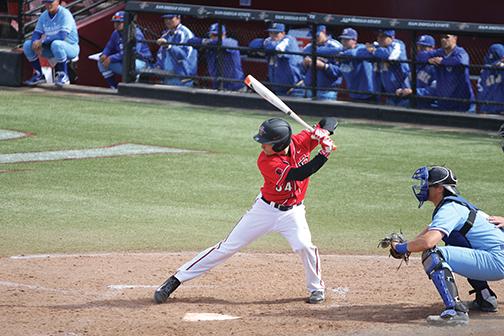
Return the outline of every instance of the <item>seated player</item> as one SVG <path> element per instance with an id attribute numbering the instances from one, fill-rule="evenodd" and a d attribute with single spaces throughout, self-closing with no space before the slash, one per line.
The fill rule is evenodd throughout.
<path id="1" fill-rule="evenodd" d="M 44 5 L 46 10 L 42 14 L 37 23 L 31 39 L 24 42 L 23 47 L 24 54 L 34 69 L 34 73 L 32 77 L 23 83 L 30 86 L 46 83 L 46 79 L 42 71 L 39 56 L 54 60 L 56 63 L 55 70 L 56 72 L 55 85 L 61 87 L 70 83 L 68 75 L 67 64 L 68 61 L 78 56 L 80 49 L 78 44 L 79 40 L 75 21 L 69 10 L 60 5 L 60 0 L 43 0 Z"/>
<path id="2" fill-rule="evenodd" d="M 114 14 L 111 20 L 114 24 L 114 30 L 101 55 L 98 62 L 98 69 L 104 78 L 112 89 L 117 89 L 117 83 L 114 77 L 116 75 L 122 75 L 123 71 L 123 55 L 124 55 L 122 34 L 124 27 L 125 15 L 124 11 L 119 11 Z M 136 27 L 135 36 L 137 42 L 134 49 L 135 57 L 135 70 L 138 72 L 147 67 L 152 55 L 147 43 L 143 42 L 144 36 L 140 28 Z"/>

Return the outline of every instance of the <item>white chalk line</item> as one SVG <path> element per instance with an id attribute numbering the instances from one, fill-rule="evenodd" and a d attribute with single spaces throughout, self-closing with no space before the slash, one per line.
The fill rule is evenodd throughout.
<path id="1" fill-rule="evenodd" d="M 65 258 L 88 257 L 126 256 L 134 256 L 138 257 L 143 256 L 161 257 L 168 256 L 172 257 L 190 254 L 192 253 L 196 254 L 199 252 L 187 251 L 185 252 L 130 252 L 122 253 L 118 252 L 102 253 L 89 253 L 67 254 L 44 254 L 22 255 L 10 256 L 9 259 L 20 260 L 55 258 Z M 389 256 L 381 255 L 357 255 L 321 254 L 321 258 L 328 257 L 332 257 L 346 259 L 373 260 L 391 259 Z M 289 253 L 275 253 L 245 252 L 240 252 L 235 255 L 238 256 L 287 256 L 292 255 Z M 420 257 L 410 257 L 410 259 L 420 259 Z"/>
<path id="2" fill-rule="evenodd" d="M 231 315 L 212 313 L 186 313 L 182 319 L 184 321 L 194 322 L 201 321 L 214 321 L 229 320 L 240 319 L 240 317 Z"/>
<path id="3" fill-rule="evenodd" d="M 139 144 L 123 143 L 125 144 L 117 144 L 105 147 L 85 149 L 51 151 L 31 152 L 4 154 L 0 154 L 0 164 L 11 163 L 29 162 L 52 161 L 78 159 L 86 159 L 105 158 L 121 156 L 156 154 L 166 154 L 183 153 L 196 152 L 192 150 Z"/>
<path id="4" fill-rule="evenodd" d="M 49 288 L 37 285 L 31 285 L 19 283 L 8 281 L 0 281 L 0 286 L 19 288 L 23 288 L 42 291 L 56 292 L 66 294 L 73 293 L 77 292 L 74 290 L 70 290 L 54 288 Z"/>

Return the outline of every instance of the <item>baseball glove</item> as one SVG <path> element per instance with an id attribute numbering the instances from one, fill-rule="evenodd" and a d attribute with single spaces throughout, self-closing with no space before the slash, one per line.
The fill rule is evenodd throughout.
<path id="1" fill-rule="evenodd" d="M 400 268 L 402 261 L 403 261 L 408 264 L 410 253 L 411 252 L 405 253 L 407 254 L 402 254 L 396 251 L 392 246 L 392 242 L 397 243 L 402 243 L 406 242 L 406 240 L 403 235 L 402 232 L 400 233 L 392 233 L 386 236 L 382 239 L 379 242 L 379 243 L 377 247 L 385 248 L 383 249 L 389 248 L 389 252 L 391 257 L 398 259 L 402 259 L 401 263 L 398 268 Z"/>

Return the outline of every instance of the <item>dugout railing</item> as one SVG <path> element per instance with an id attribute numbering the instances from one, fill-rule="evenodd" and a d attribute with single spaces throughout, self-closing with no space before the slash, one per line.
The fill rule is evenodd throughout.
<path id="1" fill-rule="evenodd" d="M 127 83 L 136 81 L 162 84 L 164 78 L 178 78 L 186 80 L 193 80 L 195 87 L 223 89 L 223 83 L 242 81 L 221 76 L 213 77 L 208 75 L 205 62 L 205 51 L 211 49 L 217 50 L 218 66 L 222 68 L 228 65 L 221 62 L 223 49 L 235 49 L 241 51 L 244 74 L 250 73 L 270 87 L 279 87 L 283 86 L 305 90 L 312 99 L 316 99 L 318 90 L 329 90 L 338 92 L 338 100 L 350 100 L 349 93 L 369 94 L 376 98 L 373 102 L 384 103 L 387 97 L 396 97 L 395 93 L 379 90 L 369 91 L 349 90 L 342 80 L 341 85 L 330 87 L 317 87 L 317 72 L 315 67 L 310 67 L 313 85 L 307 86 L 303 83 L 296 85 L 282 85 L 268 81 L 265 55 L 263 51 L 247 46 L 253 38 L 267 37 L 266 29 L 271 22 L 285 23 L 288 33 L 294 34 L 301 46 L 311 44 L 313 52 L 282 52 L 288 54 L 311 58 L 313 63 L 320 57 L 325 56 L 318 53 L 315 39 L 317 26 L 322 24 L 326 26 L 329 33 L 336 38 L 344 28 L 349 27 L 358 30 L 360 43 L 368 42 L 374 43 L 377 29 L 395 29 L 397 38 L 403 41 L 406 46 L 407 58 L 403 63 L 408 63 L 410 67 L 410 80 L 413 94 L 407 97 L 409 106 L 418 107 L 422 101 L 472 103 L 480 114 L 484 106 L 493 106 L 496 114 L 504 114 L 504 67 L 483 63 L 490 45 L 502 42 L 504 35 L 504 25 L 435 21 L 410 20 L 349 16 L 318 13 L 299 13 L 266 11 L 165 3 L 129 1 L 126 6 L 127 18 L 124 40 L 125 50 L 123 81 Z M 216 45 L 194 46 L 199 51 L 198 72 L 196 76 L 181 76 L 165 71 L 161 68 L 154 66 L 135 74 L 133 63 L 134 59 L 133 48 L 136 42 L 133 27 L 140 27 L 154 55 L 158 48 L 156 42 L 164 28 L 161 15 L 171 13 L 181 15 L 183 24 L 193 31 L 196 36 L 206 37 L 209 25 L 217 21 L 221 32 L 224 24 L 227 29 L 227 36 L 236 39 L 240 45 L 234 48 L 222 46 L 221 33 Z M 469 73 L 474 95 L 474 99 L 431 95 L 417 95 L 417 68 L 425 63 L 416 61 L 416 43 L 418 36 L 428 34 L 434 37 L 438 49 L 440 34 L 453 34 L 458 36 L 458 45 L 464 48 L 470 56 Z M 479 99 L 478 88 L 478 80 L 483 70 L 491 70 L 493 75 L 486 78 L 500 86 L 503 94 L 496 100 Z M 340 55 L 333 55 L 330 61 L 336 64 L 348 58 Z M 378 64 L 377 59 L 369 56 L 368 61 Z M 400 61 L 388 61 L 392 63 Z"/>

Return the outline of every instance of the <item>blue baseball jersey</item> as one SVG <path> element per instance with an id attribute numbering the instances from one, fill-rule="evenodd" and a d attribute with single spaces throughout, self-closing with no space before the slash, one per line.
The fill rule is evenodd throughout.
<path id="1" fill-rule="evenodd" d="M 469 75 L 469 56 L 463 48 L 457 46 L 453 51 L 448 54 L 441 48 L 431 51 L 425 52 L 424 57 L 430 58 L 435 57 L 443 57 L 441 65 L 437 66 L 436 73 L 437 80 L 436 87 L 436 96 L 441 97 L 467 99 L 474 100 L 474 95 Z M 473 104 L 469 103 L 438 100 L 438 105 L 439 109 L 444 110 L 467 111 L 471 110 Z"/>
<path id="2" fill-rule="evenodd" d="M 236 49 L 221 49 L 220 64 L 217 49 L 208 49 L 206 52 L 206 56 L 208 71 L 209 75 L 214 78 L 221 77 L 238 80 L 243 80 L 244 76 L 242 67 L 240 51 Z M 227 90 L 238 90 L 240 89 L 245 85 L 241 82 L 223 82 L 223 88 Z M 231 47 L 233 48 L 238 47 L 238 42 L 234 39 L 225 37 L 227 38 L 222 39 L 222 47 Z M 202 45 L 202 39 L 196 37 L 189 40 L 189 44 Z M 215 89 L 219 88 L 219 81 L 212 81 L 212 88 Z M 218 41 L 216 39 L 210 41 L 207 45 L 217 45 Z"/>
<path id="3" fill-rule="evenodd" d="M 358 44 L 354 49 L 346 49 L 341 52 L 341 55 L 350 58 L 341 59 L 339 63 L 339 69 L 345 81 L 347 89 L 352 90 L 374 92 L 375 90 L 375 73 L 373 70 L 373 65 L 369 60 L 369 54 L 364 44 Z M 361 100 L 371 99 L 374 96 L 367 94 L 353 93 L 349 93 L 349 95 L 352 99 Z"/>
<path id="4" fill-rule="evenodd" d="M 34 32 L 34 37 L 40 37 L 41 35 L 45 35 L 46 43 L 55 40 L 63 40 L 70 44 L 78 44 L 79 40 L 76 24 L 71 12 L 67 9 L 60 5 L 55 15 L 52 18 L 47 10 L 42 13 L 36 25 Z"/>
<path id="5" fill-rule="evenodd" d="M 499 249 L 504 248 L 504 231 L 498 228 L 493 224 L 488 221 L 488 217 L 483 211 L 478 211 L 473 226 L 466 235 L 466 237 L 473 249 L 488 250 Z M 455 202 L 450 202 L 445 204 L 438 210 L 429 226 L 429 230 L 435 229 L 441 231 L 444 235 L 448 236 L 451 232 L 455 230 L 459 231 L 465 223 L 469 214 L 469 210 L 467 207 Z"/>
<path id="6" fill-rule="evenodd" d="M 437 71 L 435 66 L 429 63 L 427 55 L 423 52 L 419 52 L 416 57 L 416 61 L 421 62 L 417 64 L 417 76 L 416 80 L 417 88 L 417 95 L 421 97 L 424 96 L 435 96 L 436 92 L 436 83 L 437 85 L 436 77 Z M 424 108 L 429 108 L 437 106 L 434 100 L 430 99 L 419 99 L 417 103 L 417 107 Z"/>
<path id="7" fill-rule="evenodd" d="M 394 39 L 390 45 L 386 47 L 382 47 L 376 46 L 373 56 L 379 60 L 375 64 L 375 71 L 377 75 L 378 82 L 384 92 L 395 94 L 396 90 L 400 88 L 410 88 L 410 82 L 409 78 L 410 74 L 410 68 L 408 63 L 389 62 L 392 61 L 406 61 L 407 59 L 406 51 L 404 43 L 400 40 Z"/>
<path id="8" fill-rule="evenodd" d="M 482 211 L 478 210 L 472 227 L 465 236 L 470 247 L 454 246 L 441 246 L 439 249 L 443 255 L 447 263 L 453 271 L 466 277 L 472 279 L 484 281 L 489 280 L 499 280 L 504 278 L 504 231 L 488 221 L 488 216 Z M 464 225 L 468 217 L 470 210 L 465 206 L 452 201 L 441 206 L 435 214 L 431 223 L 428 228 L 430 230 L 437 230 L 443 233 L 446 237 L 455 231 L 459 231 Z"/>
<path id="9" fill-rule="evenodd" d="M 122 62 L 124 54 L 122 36 L 122 32 L 114 30 L 104 49 L 102 53 L 110 58 L 111 63 L 115 63 Z M 141 30 L 137 26 L 136 28 L 135 34 L 136 40 L 136 45 L 134 50 L 136 58 L 144 61 L 149 62 L 152 56 L 151 52 L 146 42 L 142 42 L 145 38 Z"/>
<path id="10" fill-rule="evenodd" d="M 317 69 L 317 87 L 337 87 L 341 85 L 342 81 L 342 77 L 335 61 L 329 57 L 336 54 L 343 49 L 340 42 L 329 37 L 325 43 L 317 46 L 317 54 L 320 54 L 319 58 L 328 58 L 325 60 L 326 66 L 324 69 Z M 304 82 L 306 86 L 312 86 L 312 72 L 311 67 L 308 67 L 305 72 L 305 77 Z M 304 49 L 303 52 L 308 53 L 312 53 L 312 45 L 308 44 Z M 324 90 L 320 90 L 317 94 L 319 95 L 324 94 Z"/>
<path id="11" fill-rule="evenodd" d="M 489 49 L 484 62 L 487 67 L 481 70 L 478 82 L 478 100 L 487 101 L 495 101 L 504 103 L 504 63 L 501 61 L 504 56 L 504 45 L 500 44 L 493 44 Z M 500 113 L 504 112 L 504 105 L 480 104 L 480 112 L 491 113 Z"/>
<path id="12" fill-rule="evenodd" d="M 164 70 L 173 74 L 184 76 L 195 76 L 197 72 L 197 50 L 191 46 L 170 45 L 166 47 L 164 46 L 159 48 L 157 55 L 157 65 L 161 67 Z M 193 38 L 194 35 L 190 29 L 180 23 L 174 30 L 170 30 L 164 31 L 161 37 L 167 40 L 168 44 L 171 42 L 178 43 L 187 43 L 189 39 Z"/>
<path id="13" fill-rule="evenodd" d="M 300 83 L 303 78 L 302 73 L 302 58 L 300 55 L 286 54 L 274 54 L 274 51 L 300 52 L 296 39 L 286 34 L 283 39 L 279 41 L 276 41 L 270 38 L 253 40 L 249 45 L 252 48 L 264 49 L 266 53 L 268 64 L 268 77 L 270 82 L 278 84 L 291 85 L 293 86 Z M 288 87 L 274 86 L 272 88 L 275 93 L 280 94 L 287 94 L 290 89 Z"/>

